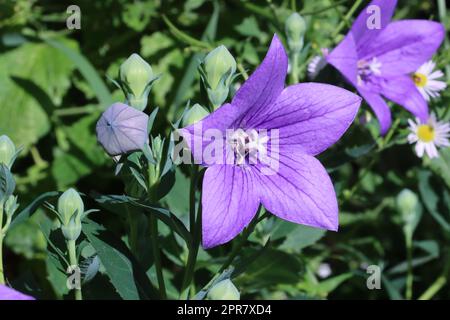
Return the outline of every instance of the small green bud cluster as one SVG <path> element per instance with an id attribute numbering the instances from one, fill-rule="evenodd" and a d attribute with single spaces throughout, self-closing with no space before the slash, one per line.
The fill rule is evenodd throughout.
<path id="1" fill-rule="evenodd" d="M 123 91 L 126 97 L 126 103 L 131 106 L 141 111 L 142 111 L 147 107 L 148 97 L 149 93 L 154 82 L 158 77 L 154 76 L 153 71 L 150 65 L 137 54 L 133 53 L 120 67 L 119 72 L 119 84 Z"/>
<path id="2" fill-rule="evenodd" d="M 288 47 L 292 53 L 298 53 L 302 50 L 304 43 L 304 36 L 306 32 L 306 23 L 303 17 L 296 12 L 293 12 L 288 18 L 285 23 L 285 32 L 287 37 Z"/>
<path id="3" fill-rule="evenodd" d="M 61 229 L 64 236 L 66 240 L 70 240 L 74 241 L 77 240 L 81 233 L 81 229 L 82 227 L 81 222 L 83 217 L 85 216 L 84 205 L 83 201 L 77 191 L 71 188 L 66 191 L 59 197 L 57 205 L 57 211 L 58 215 L 61 225 Z"/>
<path id="4" fill-rule="evenodd" d="M 225 46 L 221 45 L 207 54 L 199 68 L 202 80 L 207 92 L 208 98 L 215 110 L 224 103 L 228 96 L 231 84 L 235 78 L 237 65 L 235 60 Z"/>
<path id="5" fill-rule="evenodd" d="M 396 202 L 397 208 L 401 216 L 404 231 L 409 235 L 412 235 L 420 219 L 422 213 L 421 208 L 418 197 L 414 192 L 408 189 L 404 189 L 397 195 Z"/>

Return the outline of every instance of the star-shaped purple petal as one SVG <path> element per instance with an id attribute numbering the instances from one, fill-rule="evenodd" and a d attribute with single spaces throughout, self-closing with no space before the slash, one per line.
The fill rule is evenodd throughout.
<path id="1" fill-rule="evenodd" d="M 254 217 L 260 204 L 273 214 L 288 221 L 331 230 L 338 230 L 338 206 L 332 182 L 325 169 L 314 156 L 331 146 L 343 135 L 353 121 L 362 99 L 349 91 L 326 84 L 308 83 L 284 87 L 287 70 L 287 56 L 280 39 L 275 35 L 265 59 L 246 82 L 241 86 L 230 104 L 226 104 L 198 123 L 180 130 L 198 163 L 208 166 L 203 182 L 202 211 L 203 247 L 208 248 L 228 242 L 243 230 Z M 234 163 L 222 162 L 211 162 L 206 159 L 204 151 L 216 140 L 208 138 L 208 132 L 212 129 L 225 135 L 230 130 L 237 132 L 246 130 L 249 134 L 238 134 L 238 144 L 232 144 L 238 160 Z M 241 161 L 242 149 L 248 157 L 252 149 L 245 148 L 246 143 L 252 143 L 252 132 L 267 131 L 270 142 L 267 157 L 270 161 L 253 163 L 249 161 Z M 225 147 L 229 141 L 224 138 Z"/>

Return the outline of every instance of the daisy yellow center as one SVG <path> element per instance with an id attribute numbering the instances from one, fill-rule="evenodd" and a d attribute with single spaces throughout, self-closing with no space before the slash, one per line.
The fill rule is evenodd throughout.
<path id="1" fill-rule="evenodd" d="M 413 80 L 416 85 L 416 86 L 420 87 L 424 87 L 427 83 L 427 79 L 426 75 L 425 75 L 421 73 L 414 73 L 413 76 Z"/>
<path id="2" fill-rule="evenodd" d="M 420 140 L 424 142 L 429 142 L 433 141 L 435 137 L 435 133 L 434 128 L 429 125 L 419 125 L 417 131 L 417 135 Z"/>

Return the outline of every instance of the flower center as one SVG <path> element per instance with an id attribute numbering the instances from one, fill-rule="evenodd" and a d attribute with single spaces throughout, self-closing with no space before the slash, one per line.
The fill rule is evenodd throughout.
<path id="1" fill-rule="evenodd" d="M 414 73 L 412 77 L 414 82 L 418 87 L 422 87 L 426 86 L 427 82 L 427 76 L 421 73 Z"/>
<path id="2" fill-rule="evenodd" d="M 367 80 L 371 75 L 380 75 L 381 73 L 381 68 L 382 64 L 378 61 L 376 57 L 374 57 L 369 61 L 363 60 L 359 60 L 357 64 L 358 72 L 358 84 L 362 84 L 362 82 Z"/>
<path id="3" fill-rule="evenodd" d="M 421 125 L 419 125 L 417 131 L 417 135 L 420 140 L 424 142 L 430 142 L 434 140 L 435 136 L 435 132 L 433 127 L 429 125 L 425 124 Z"/>
<path id="4" fill-rule="evenodd" d="M 238 129 L 232 133 L 229 139 L 229 143 L 234 153 L 235 157 L 235 165 L 256 164 L 257 157 L 259 152 L 265 152 L 265 148 L 264 144 L 268 141 L 268 136 L 260 137 L 257 131 L 253 129 L 246 131 L 242 129 Z"/>

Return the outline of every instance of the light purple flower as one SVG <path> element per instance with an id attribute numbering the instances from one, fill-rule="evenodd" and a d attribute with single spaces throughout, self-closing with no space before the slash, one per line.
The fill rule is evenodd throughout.
<path id="1" fill-rule="evenodd" d="M 103 113 L 96 126 L 97 139 L 109 155 L 115 156 L 129 152 L 142 149 L 148 138 L 148 116 L 144 113 L 123 103 L 114 103 Z"/>
<path id="2" fill-rule="evenodd" d="M 391 112 L 383 97 L 400 105 L 413 114 L 424 121 L 428 120 L 428 105 L 413 82 L 412 74 L 436 52 L 443 40 L 445 32 L 444 27 L 436 22 L 424 20 L 406 20 L 390 22 L 396 6 L 397 0 L 373 0 L 359 15 L 345 38 L 327 57 L 327 61 L 340 71 L 345 77 L 358 91 L 372 108 L 380 123 L 381 133 L 386 133 L 391 124 Z M 372 8 L 379 8 L 379 27 L 372 23 L 372 19 L 377 12 Z"/>
<path id="3" fill-rule="evenodd" d="M 225 104 L 198 123 L 180 130 L 196 160 L 207 166 L 203 182 L 202 209 L 203 247 L 208 248 L 230 241 L 246 227 L 255 215 L 260 203 L 269 211 L 281 218 L 293 222 L 336 231 L 338 227 L 338 210 L 336 197 L 331 180 L 323 166 L 314 157 L 335 143 L 352 123 L 361 101 L 358 96 L 346 90 L 325 84 L 307 83 L 284 87 L 288 62 L 286 53 L 278 37 L 275 35 L 265 59 L 246 82 L 241 86 L 230 104 Z M 247 161 L 234 164 L 206 164 L 196 145 L 200 144 L 204 150 L 210 142 L 204 135 L 210 128 L 223 133 L 231 129 L 278 131 L 278 137 L 276 143 L 279 147 L 277 170 L 260 162 L 252 164 Z M 236 153 L 242 150 L 239 143 L 230 147 Z M 251 134 L 240 137 L 252 145 Z M 240 154 L 236 154 L 237 160 L 241 159 Z M 201 125 L 201 132 L 197 129 Z"/>
<path id="4" fill-rule="evenodd" d="M 0 285 L 0 300 L 36 300 L 32 297 L 24 294 L 4 285 Z"/>

